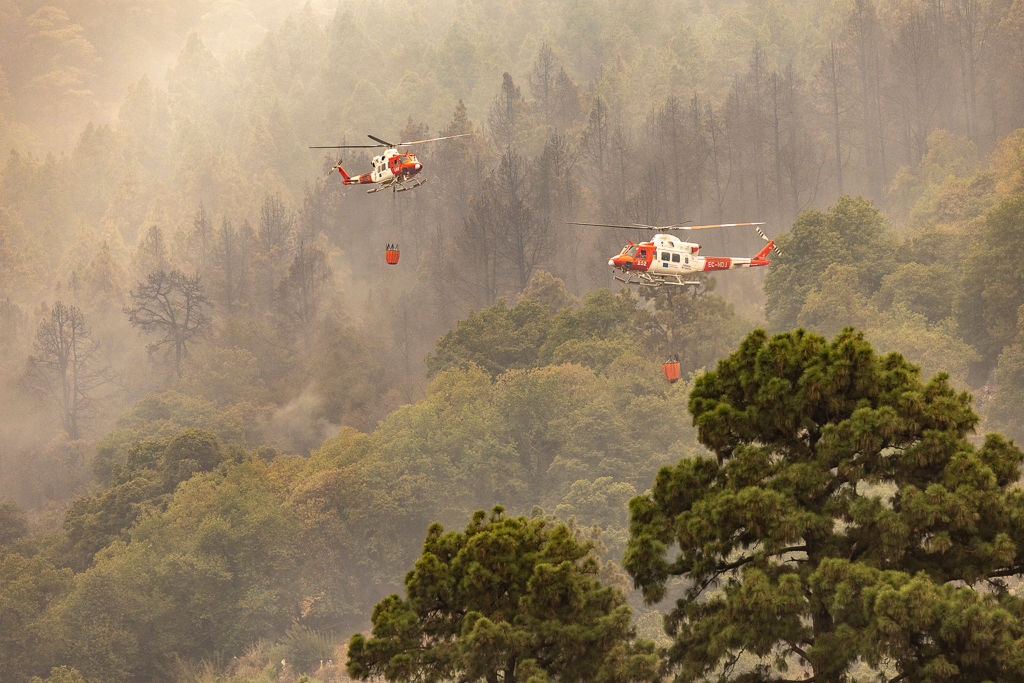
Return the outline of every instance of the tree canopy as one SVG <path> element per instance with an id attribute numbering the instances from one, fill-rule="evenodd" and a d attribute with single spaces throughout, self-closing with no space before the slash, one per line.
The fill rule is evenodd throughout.
<path id="1" fill-rule="evenodd" d="M 801 329 L 769 338 L 762 330 L 751 333 L 736 351 L 696 381 L 689 403 L 700 441 L 714 456 L 686 459 L 659 472 L 650 493 L 631 500 L 630 540 L 624 565 L 649 602 L 682 591 L 664 624 L 673 641 L 667 659 L 682 681 L 722 672 L 733 681 L 754 673 L 760 680 L 783 680 L 792 668 L 821 680 L 839 680 L 861 662 L 882 673 L 918 679 L 1013 679 L 1023 675 L 1024 604 L 1003 581 L 1024 572 L 1024 493 L 1016 486 L 1024 453 L 998 435 L 990 434 L 977 446 L 967 438 L 978 422 L 967 394 L 951 389 L 944 373 L 922 382 L 917 368 L 895 353 L 878 356 L 860 334 L 848 328 L 830 341 Z"/>
<path id="2" fill-rule="evenodd" d="M 344 679 L 344 636 L 368 627 L 373 606 L 400 589 L 432 521 L 459 529 L 474 511 L 503 503 L 511 515 L 556 516 L 593 546 L 606 586 L 626 586 L 618 567 L 629 541 L 629 500 L 646 491 L 665 464 L 693 460 L 641 498 L 656 504 L 689 496 L 636 533 L 630 557 L 655 573 L 646 585 L 684 597 L 695 575 L 710 581 L 694 603 L 643 605 L 639 591 L 627 592 L 639 635 L 669 643 L 654 623 L 671 610 L 669 663 L 686 678 L 849 676 L 1017 678 L 1019 505 L 1010 478 L 1017 450 L 987 430 L 1020 440 L 1024 399 L 1024 234 L 1024 2 L 887 0 L 639 3 L 616 0 L 433 0 L 426 2 L 123 0 L 111 2 L 0 0 L 0 495 L 0 679 L 73 681 Z M 564 224 L 567 220 L 658 225 L 756 220 L 782 246 L 769 267 L 703 275 L 708 290 L 619 287 L 604 264 L 633 234 Z M 340 184 L 337 155 L 309 145 L 367 142 L 367 132 L 398 141 L 473 134 L 415 148 L 430 184 L 414 192 L 369 194 Z M 755 254 L 762 244 L 752 230 L 691 232 L 707 255 Z M 802 327 L 809 332 L 743 347 L 766 363 L 732 361 L 694 383 L 762 323 L 771 334 Z M 537 657 L 515 673 L 534 682 L 559 676 Z M 363 172 L 379 149 L 344 151 L 344 167 Z M 679 358 L 682 380 L 666 384 L 658 364 Z M 401 242 L 401 266 L 385 265 L 381 246 Z M 979 424 L 958 390 L 978 396 Z M 154 351 L 170 362 L 154 373 Z"/>
<path id="3" fill-rule="evenodd" d="M 499 681 L 592 681 L 621 682 L 658 680 L 658 658 L 652 642 L 635 640 L 624 595 L 597 580 L 598 566 L 589 544 L 579 542 L 566 526 L 541 519 L 507 518 L 497 506 L 490 515 L 478 510 L 464 532 L 446 532 L 440 524 L 433 525 L 428 532 L 420 559 L 405 578 L 406 598 L 392 594 L 374 608 L 372 637 L 355 634 L 349 644 L 348 671 L 359 680 L 379 675 L 390 681 L 434 680 L 445 679 Z"/>

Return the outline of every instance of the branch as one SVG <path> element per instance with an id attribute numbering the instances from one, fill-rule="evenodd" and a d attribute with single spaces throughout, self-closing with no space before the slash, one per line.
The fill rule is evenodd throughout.
<path id="1" fill-rule="evenodd" d="M 807 662 L 810 663 L 810 660 L 805 650 L 800 647 L 794 643 L 788 641 L 787 645 L 788 644 L 791 650 L 801 657 Z"/>
<path id="2" fill-rule="evenodd" d="M 715 571 L 716 575 L 736 569 L 752 561 L 759 556 L 751 555 L 728 564 L 717 567 Z M 765 556 L 770 557 L 781 555 L 790 552 L 808 551 L 806 545 L 791 546 Z"/>
<path id="3" fill-rule="evenodd" d="M 988 579 L 1015 576 L 1024 573 L 1024 565 L 1017 565 L 1019 566 L 1010 567 L 986 574 L 984 577 Z"/>
<path id="4" fill-rule="evenodd" d="M 693 586 L 686 592 L 694 599 L 701 594 L 713 583 L 717 581 L 722 574 L 736 569 L 755 560 L 758 556 L 757 554 L 748 556 L 727 564 L 721 565 L 715 568 L 700 585 L 700 587 Z M 807 545 L 791 546 L 762 557 L 775 557 L 790 552 L 807 552 Z"/>

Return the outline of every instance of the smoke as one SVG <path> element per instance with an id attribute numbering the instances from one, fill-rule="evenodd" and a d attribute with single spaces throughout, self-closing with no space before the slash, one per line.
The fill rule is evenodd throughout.
<path id="1" fill-rule="evenodd" d="M 229 59 L 254 47 L 291 15 L 301 11 L 326 16 L 334 4 L 325 0 L 263 0 L 241 3 L 230 0 L 185 0 L 181 2 L 89 1 L 55 0 L 36 10 L 15 5 L 0 9 L 0 142 L 37 154 L 58 153 L 72 147 L 86 124 L 113 124 L 128 87 L 144 78 L 159 84 L 176 61 L 189 35 L 195 34 L 219 61 Z"/>
<path id="2" fill-rule="evenodd" d="M 321 416 L 324 400 L 312 385 L 308 385 L 300 393 L 287 403 L 274 411 L 267 419 L 263 432 L 267 441 L 271 444 L 285 451 L 306 454 L 318 447 L 328 438 L 336 435 L 341 428 L 341 424 L 335 424 Z"/>

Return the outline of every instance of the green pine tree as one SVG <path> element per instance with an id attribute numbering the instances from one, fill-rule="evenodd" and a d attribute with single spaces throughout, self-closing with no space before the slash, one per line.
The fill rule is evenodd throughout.
<path id="1" fill-rule="evenodd" d="M 658 659 L 652 642 L 634 640 L 630 609 L 620 592 L 597 581 L 598 566 L 588 543 L 579 543 L 567 527 L 540 519 L 506 518 L 497 506 L 489 517 L 477 510 L 464 533 L 447 532 L 437 523 L 428 532 L 421 557 L 405 579 L 407 598 L 392 594 L 374 608 L 372 637 L 355 634 L 349 644 L 348 673 L 361 680 L 380 675 L 389 681 L 448 680 L 502 682 L 555 680 L 620 683 L 657 680 Z"/>
<path id="2" fill-rule="evenodd" d="M 967 394 L 952 390 L 944 373 L 922 383 L 918 369 L 894 353 L 879 357 L 859 333 L 847 328 L 832 341 L 800 330 L 769 338 L 762 330 L 750 334 L 738 350 L 697 380 L 689 402 L 700 440 L 716 457 L 686 459 L 659 472 L 651 492 L 631 501 L 631 531 L 625 566 L 650 603 L 677 592 L 682 594 L 665 619 L 665 631 L 675 640 L 667 656 L 680 681 L 718 675 L 724 680 L 781 680 L 811 676 L 816 681 L 840 681 L 865 664 L 882 675 L 913 680 L 1015 680 L 1024 676 L 1024 606 L 1003 581 L 1024 572 L 1024 492 L 1016 485 L 1024 453 L 998 435 L 989 434 L 978 447 L 966 439 L 978 421 Z"/>

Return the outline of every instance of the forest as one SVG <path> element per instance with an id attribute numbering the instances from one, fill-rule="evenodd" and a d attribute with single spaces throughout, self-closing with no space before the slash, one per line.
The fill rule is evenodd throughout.
<path id="1" fill-rule="evenodd" d="M 313 681 L 1010 680 L 1024 678 L 1024 453 L 1024 74 L 1024 4 L 1014 0 L 511 0 L 91 2 L 0 0 L 0 680 L 20 683 Z M 613 280 L 606 261 L 637 235 L 569 222 L 661 224 L 759 222 L 779 246 L 768 267 L 701 275 L 702 289 L 628 287 Z M 409 193 L 343 186 L 335 165 L 364 174 L 377 151 L 310 147 L 463 135 L 415 147 L 427 183 Z M 765 244 L 749 227 L 699 231 L 705 254 L 752 257 Z M 661 363 L 679 359 L 683 378 L 666 382 Z M 389 266 L 382 252 L 395 243 L 402 258 Z"/>

